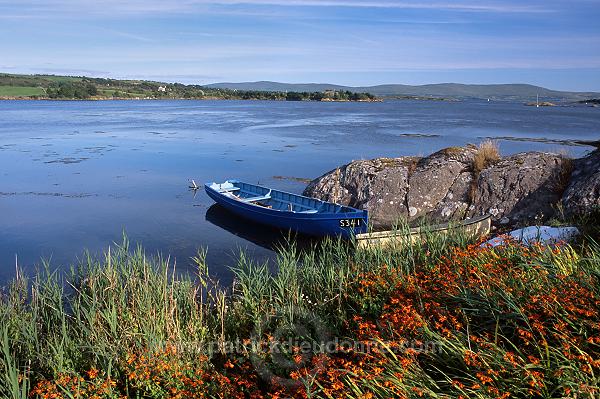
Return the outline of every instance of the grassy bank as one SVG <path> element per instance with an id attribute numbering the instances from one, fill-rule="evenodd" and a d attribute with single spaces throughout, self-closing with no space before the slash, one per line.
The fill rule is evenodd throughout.
<path id="1" fill-rule="evenodd" d="M 0 85 L 0 97 L 28 97 L 43 96 L 45 93 L 44 89 L 39 87 L 27 86 L 22 87 L 14 86 L 4 86 Z"/>
<path id="2" fill-rule="evenodd" d="M 597 397 L 600 371 L 600 247 L 592 242 L 555 249 L 521 247 L 515 244 L 501 249 L 483 249 L 460 236 L 430 237 L 427 244 L 370 252 L 356 251 L 340 242 L 327 242 L 318 250 L 298 253 L 291 244 L 280 252 L 275 272 L 242 256 L 235 270 L 235 285 L 226 288 L 210 282 L 202 255 L 197 257 L 198 273 L 194 276 L 178 276 L 167 259 L 148 258 L 141 248 L 130 248 L 128 241 L 107 251 L 103 260 L 89 258 L 65 277 L 46 270 L 29 279 L 21 273 L 4 292 L 0 307 L 0 389 L 3 397 L 80 398 L 295 397 L 359 398 L 380 397 L 502 398 L 513 397 Z"/>
<path id="3" fill-rule="evenodd" d="M 0 98 L 19 99 L 101 100 L 120 99 L 221 99 L 250 100 L 305 101 L 378 101 L 376 97 L 368 93 L 356 93 L 348 91 L 330 90 L 318 92 L 269 91 L 220 89 L 198 85 L 190 85 L 141 80 L 125 80 L 87 77 L 44 75 L 17 75 L 0 73 Z"/>

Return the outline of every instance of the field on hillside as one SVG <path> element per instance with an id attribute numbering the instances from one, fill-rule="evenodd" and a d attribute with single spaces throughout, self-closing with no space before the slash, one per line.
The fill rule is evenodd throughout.
<path id="1" fill-rule="evenodd" d="M 43 96 L 45 93 L 44 89 L 40 87 L 26 86 L 22 87 L 14 86 L 0 86 L 0 97 L 22 97 L 39 96 Z"/>
<path id="2" fill-rule="evenodd" d="M 196 85 L 189 85 L 140 80 L 125 80 L 83 77 L 46 75 L 28 75 L 6 74 L 0 73 L 0 97 L 46 97 L 52 99 L 140 99 L 223 99 L 309 101 L 379 101 L 374 96 L 368 93 L 355 93 L 348 91 L 303 92 L 249 91 L 212 88 Z"/>

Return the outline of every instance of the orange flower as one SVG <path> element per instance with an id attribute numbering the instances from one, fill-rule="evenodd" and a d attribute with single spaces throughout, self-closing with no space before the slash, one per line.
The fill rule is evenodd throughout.
<path id="1" fill-rule="evenodd" d="M 95 379 L 98 375 L 99 371 L 95 368 L 91 368 L 91 369 L 87 371 L 87 374 L 90 379 Z"/>
<path id="2" fill-rule="evenodd" d="M 228 359 L 226 363 L 224 365 L 225 368 L 234 368 L 234 364 Z"/>

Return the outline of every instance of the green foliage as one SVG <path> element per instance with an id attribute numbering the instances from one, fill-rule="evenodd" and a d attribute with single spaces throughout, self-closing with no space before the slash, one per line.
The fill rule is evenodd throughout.
<path id="1" fill-rule="evenodd" d="M 308 94 L 306 93 L 288 92 L 286 95 L 286 101 L 299 101 L 303 100 L 305 94 L 306 95 Z"/>
<path id="2" fill-rule="evenodd" d="M 98 94 L 98 90 L 95 85 L 89 82 L 85 82 L 60 82 L 51 84 L 46 91 L 49 98 L 56 99 L 87 99 Z"/>
<path id="3" fill-rule="evenodd" d="M 374 96 L 368 93 L 354 93 L 347 91 L 316 92 L 310 93 L 263 91 L 250 90 L 246 91 L 212 88 L 196 85 L 186 85 L 178 83 L 165 83 L 149 81 L 129 80 L 121 80 L 101 78 L 55 76 L 49 75 L 18 75 L 0 74 L 0 96 L 39 97 L 45 96 L 52 99 L 128 98 L 173 99 L 235 99 L 248 100 L 331 101 L 355 101 L 376 100 Z"/>
<path id="4" fill-rule="evenodd" d="M 394 338 L 406 325 L 401 320 L 411 312 L 437 308 L 436 317 L 456 308 L 465 318 L 456 319 L 463 327 L 444 335 L 432 327 L 421 329 L 421 338 L 437 342 L 438 351 L 420 357 L 420 363 L 408 369 L 397 361 L 395 352 L 381 355 L 381 371 L 377 378 L 364 380 L 347 377 L 347 395 L 358 397 L 370 391 L 377 397 L 395 397 L 393 388 L 409 392 L 414 388 L 435 397 L 450 392 L 467 397 L 491 397 L 471 387 L 480 378 L 478 369 L 465 363 L 465 356 L 479 345 L 474 337 L 488 337 L 479 359 L 485 370 L 508 370 L 493 384 L 520 397 L 527 397 L 531 369 L 546 377 L 542 392 L 550 398 L 558 386 L 576 390 L 580 381 L 593 388 L 596 383 L 549 336 L 520 347 L 519 334 L 535 333 L 525 309 L 548 309 L 553 325 L 579 332 L 582 352 L 587 338 L 592 338 L 593 325 L 573 317 L 562 320 L 570 312 L 569 303 L 545 303 L 546 295 L 560 295 L 569 283 L 600 299 L 600 286 L 588 283 L 600 277 L 600 248 L 593 241 L 579 248 L 524 250 L 518 246 L 484 252 L 459 233 L 444 235 L 424 232 L 426 239 L 412 244 L 360 251 L 346 241 L 328 239 L 311 249 L 299 251 L 291 240 L 279 250 L 275 267 L 256 263 L 241 253 L 237 265 L 232 268 L 235 277 L 233 286 L 225 289 L 210 280 L 203 252 L 193 259 L 197 267 L 195 276 L 181 275 L 167 258 L 146 256 L 141 247 L 131 248 L 126 238 L 121 245 L 111 246 L 101 260 L 88 256 L 65 276 L 51 271 L 47 264 L 31 281 L 21 272 L 3 293 L 0 302 L 0 397 L 22 398 L 41 381 L 62 381 L 66 376 L 84 376 L 86 380 L 68 379 L 85 385 L 89 373 L 118 383 L 113 389 L 129 396 L 127 381 L 136 364 L 129 365 L 130 355 L 173 347 L 180 364 L 194 364 L 199 354 L 208 355 L 208 364 L 197 365 L 204 370 L 222 367 L 226 360 L 248 362 L 247 355 L 237 353 L 224 358 L 219 349 L 224 342 L 244 341 L 258 332 L 279 326 L 291 326 L 305 315 L 314 315 L 334 336 L 358 340 L 353 319 L 377 320 L 388 313 L 388 320 L 400 320 L 397 328 L 379 329 Z M 150 378 L 139 383 L 147 397 L 168 397 L 166 388 Z M 432 285 L 433 290 L 417 290 L 419 279 Z M 322 381 L 305 385 L 318 395 Z M 509 364 L 507 352 L 515 354 L 519 367 Z M 580 291 L 565 291 L 577 299 Z M 366 363 L 364 368 L 376 367 L 379 363 Z M 561 376 L 555 376 L 556 366 L 563 370 Z M 179 379 L 168 383 L 184 385 Z M 456 380 L 468 388 L 453 385 Z M 397 297 L 405 291 L 411 296 Z M 393 308 L 400 312 L 389 316 Z M 410 299 L 414 305 L 406 308 Z"/>
<path id="5" fill-rule="evenodd" d="M 196 349 L 207 353 L 212 349 L 204 344 L 248 337 L 266 315 L 276 313 L 287 315 L 293 320 L 294 309 L 305 309 L 317 313 L 335 329 L 341 329 L 353 311 L 346 307 L 348 297 L 353 295 L 353 282 L 358 274 L 401 262 L 408 262 L 426 257 L 425 253 L 416 255 L 421 249 L 380 251 L 356 251 L 343 240 L 327 240 L 318 248 L 300 254 L 291 242 L 280 250 L 275 273 L 266 265 L 255 264 L 242 253 L 234 272 L 236 281 L 230 296 L 225 295 L 225 290 L 210 281 L 202 252 L 194 259 L 198 268 L 196 276 L 175 275 L 174 266 L 165 258 L 149 258 L 140 247 L 132 248 L 126 238 L 121 245 L 109 248 L 102 260 L 88 256 L 65 276 L 51 271 L 48 264 L 30 281 L 21 272 L 6 290 L 0 303 L 0 326 L 4 326 L 5 338 L 1 343 L 4 356 L 0 361 L 0 393 L 16 392 L 24 383 L 30 386 L 41 379 L 52 379 L 62 374 L 81 373 L 92 368 L 103 369 L 108 376 L 118 378 L 120 373 L 117 360 L 140 348 L 157 348 L 169 343 L 185 347 L 192 343 Z M 440 237 L 440 244 L 432 244 L 431 260 L 447 252 L 443 245 L 450 238 Z"/>
<path id="6" fill-rule="evenodd" d="M 0 86 L 0 97 L 30 97 L 43 96 L 45 93 L 44 89 L 40 87 L 24 86 Z"/>

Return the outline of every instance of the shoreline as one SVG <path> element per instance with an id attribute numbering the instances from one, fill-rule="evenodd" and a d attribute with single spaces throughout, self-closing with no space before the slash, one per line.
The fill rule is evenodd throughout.
<path id="1" fill-rule="evenodd" d="M 151 97 L 125 97 L 103 98 L 61 98 L 39 97 L 35 98 L 27 97 L 5 96 L 0 96 L 0 101 L 88 101 L 170 101 L 174 100 L 181 101 L 185 100 L 208 101 L 264 101 L 287 102 L 320 102 L 325 103 L 329 102 L 336 103 L 380 103 L 392 101 L 406 101 L 435 102 L 452 103 L 468 101 L 478 101 L 485 102 L 484 98 L 461 98 L 409 97 L 399 97 L 395 96 L 389 97 L 380 97 L 373 99 L 360 99 L 356 100 L 340 99 L 331 99 L 327 98 L 319 100 L 304 99 L 300 100 L 288 100 L 284 98 L 273 99 L 263 98 L 232 98 L 216 97 L 212 96 L 187 98 L 183 97 L 165 97 L 161 98 Z M 558 102 L 551 105 L 540 104 L 539 107 L 550 108 L 600 108 L 600 104 L 593 103 L 571 102 L 562 103 Z M 519 100 L 497 100 L 498 103 L 514 103 L 529 107 L 535 107 L 536 103 L 523 103 Z"/>
<path id="2" fill-rule="evenodd" d="M 11 97 L 6 96 L 0 97 L 0 101 L 149 101 L 182 100 L 214 101 L 216 100 L 229 101 L 233 100 L 242 101 L 266 101 L 289 102 L 360 102 L 384 102 L 384 99 L 379 98 L 370 100 L 365 99 L 357 100 L 336 100 L 332 99 L 316 100 L 297 100 L 275 99 L 261 99 L 257 98 L 253 99 L 235 98 L 212 97 L 192 98 L 175 97 L 157 98 L 149 98 L 151 97 L 141 98 L 137 97 L 133 98 L 124 97 L 106 98 L 89 98 L 85 99 L 71 98 L 52 98 L 46 97 L 38 98 L 16 97 Z"/>

